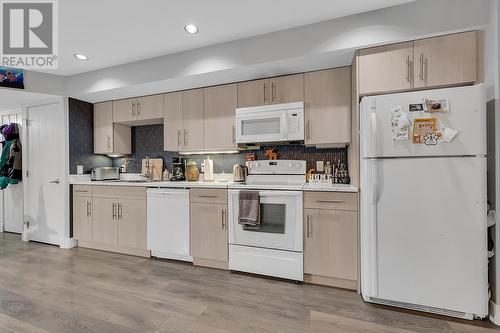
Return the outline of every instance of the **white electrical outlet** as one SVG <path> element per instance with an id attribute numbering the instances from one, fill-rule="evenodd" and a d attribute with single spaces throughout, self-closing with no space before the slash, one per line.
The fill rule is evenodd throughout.
<path id="1" fill-rule="evenodd" d="M 316 161 L 316 171 L 319 172 L 324 172 L 324 161 Z"/>

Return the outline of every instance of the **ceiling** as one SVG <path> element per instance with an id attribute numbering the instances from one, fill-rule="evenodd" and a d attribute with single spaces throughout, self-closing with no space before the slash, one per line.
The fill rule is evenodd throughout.
<path id="1" fill-rule="evenodd" d="M 49 95 L 36 93 L 27 92 L 19 90 L 7 89 L 0 89 L 0 112 L 13 110 L 21 108 L 24 105 L 28 105 L 36 103 L 40 103 L 54 98 L 58 96 Z"/>
<path id="2" fill-rule="evenodd" d="M 59 69 L 50 73 L 61 75 L 71 75 L 202 47 L 286 29 L 409 2 L 414 0 L 275 0 L 271 1 L 267 0 L 150 0 L 146 1 L 132 0 L 65 0 L 59 2 L 60 19 L 59 60 Z M 188 35 L 183 29 L 187 23 L 195 23 L 201 31 L 195 35 Z M 89 61 L 78 61 L 73 57 L 73 53 L 82 53 L 89 57 Z"/>

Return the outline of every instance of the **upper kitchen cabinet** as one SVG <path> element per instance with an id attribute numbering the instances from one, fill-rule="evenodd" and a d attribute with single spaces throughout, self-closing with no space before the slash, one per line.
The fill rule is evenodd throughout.
<path id="1" fill-rule="evenodd" d="M 414 41 L 414 88 L 454 85 L 470 83 L 475 83 L 477 76 L 477 45 L 478 41 L 477 32 L 473 31 L 471 32 L 461 33 L 419 40 Z"/>
<path id="2" fill-rule="evenodd" d="M 413 86 L 412 72 L 413 52 L 413 42 L 402 43 L 383 46 L 360 50 L 358 59 L 359 77 L 359 92 L 363 95 L 411 89 Z"/>
<path id="3" fill-rule="evenodd" d="M 271 89 L 270 94 L 271 104 L 277 104 L 295 102 L 299 102 L 304 100 L 304 74 L 297 74 L 295 75 L 291 75 L 278 77 L 270 79 L 270 87 Z"/>
<path id="4" fill-rule="evenodd" d="M 203 143 L 204 138 L 203 133 L 204 130 L 203 125 L 204 89 L 196 89 L 186 91 L 164 94 L 164 149 L 167 151 L 187 151 L 200 150 L 204 148 Z"/>
<path id="5" fill-rule="evenodd" d="M 113 101 L 113 119 L 115 123 L 122 123 L 130 125 L 142 125 L 160 123 L 162 122 L 163 114 L 163 95 L 154 95 L 152 96 L 147 96 L 139 98 L 128 99 Z"/>
<path id="6" fill-rule="evenodd" d="M 104 102 L 102 103 L 98 103 L 94 105 L 94 154 L 131 154 L 131 130 L 128 126 L 120 124 L 113 124 L 113 102 Z"/>
<path id="7" fill-rule="evenodd" d="M 237 106 L 237 84 L 226 85 L 204 88 L 204 118 L 203 122 L 204 148 L 217 150 L 220 149 L 232 149 L 236 148 L 235 127 L 235 110 Z"/>
<path id="8" fill-rule="evenodd" d="M 172 93 L 168 93 L 164 95 L 164 150 L 167 151 L 175 151 L 174 152 L 182 150 L 183 146 L 182 136 L 183 134 L 182 109 L 182 92 L 174 92 Z"/>
<path id="9" fill-rule="evenodd" d="M 242 82 L 237 84 L 237 104 L 239 108 L 255 106 L 266 105 L 270 103 L 270 99 L 269 88 L 270 83 L 268 79 L 264 79 L 262 80 L 258 80 Z"/>
<path id="10" fill-rule="evenodd" d="M 339 68 L 306 73 L 304 76 L 304 91 L 306 135 L 305 144 L 323 147 L 345 145 L 351 141 L 351 108 L 350 67 Z"/>
<path id="11" fill-rule="evenodd" d="M 198 150 L 203 148 L 203 140 L 204 136 L 203 131 L 203 108 L 204 104 L 203 97 L 203 89 L 195 89 L 182 92 L 182 109 L 183 131 L 182 135 L 183 139 L 183 150 Z"/>
<path id="12" fill-rule="evenodd" d="M 238 93 L 238 108 L 272 104 L 276 104 L 303 101 L 303 74 L 297 74 L 295 75 L 291 75 L 278 77 L 267 79 L 250 81 L 238 83 L 237 87 Z"/>

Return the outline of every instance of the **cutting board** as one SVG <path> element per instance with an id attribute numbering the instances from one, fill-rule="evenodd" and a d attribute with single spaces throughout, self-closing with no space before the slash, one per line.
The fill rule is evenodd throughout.
<path id="1" fill-rule="evenodd" d="M 155 181 L 158 180 L 162 180 L 163 174 L 163 159 L 149 159 L 149 171 L 151 176 L 151 180 Z M 146 159 L 143 159 L 142 162 L 141 174 L 145 176 L 147 172 L 146 163 Z"/>

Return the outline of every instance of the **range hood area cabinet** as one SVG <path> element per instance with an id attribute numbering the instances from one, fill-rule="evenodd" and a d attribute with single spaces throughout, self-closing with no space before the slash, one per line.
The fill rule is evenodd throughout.
<path id="1" fill-rule="evenodd" d="M 483 70 L 478 68 L 480 56 L 477 51 L 482 50 L 480 32 L 476 31 L 467 32 L 430 38 L 408 42 L 382 46 L 360 50 L 358 54 L 359 74 L 359 89 L 360 95 L 367 95 L 410 90 L 415 89 L 449 86 L 475 83 L 481 79 L 479 74 Z"/>
<path id="2" fill-rule="evenodd" d="M 164 99 L 164 151 L 181 151 L 222 150 L 235 149 L 235 114 L 237 95 L 236 84 L 224 85 L 165 94 Z"/>
<path id="3" fill-rule="evenodd" d="M 242 82 L 237 84 L 238 94 L 237 92 L 238 108 L 276 104 L 295 102 L 299 102 L 304 100 L 304 74 L 295 74 L 265 79 Z"/>
<path id="4" fill-rule="evenodd" d="M 162 123 L 163 115 L 163 95 L 152 95 L 143 97 L 113 101 L 113 119 L 115 123 L 120 123 L 133 126 L 154 124 L 158 123 Z"/>
<path id="5" fill-rule="evenodd" d="M 94 154 L 131 154 L 131 127 L 121 124 L 113 123 L 113 103 L 112 101 L 94 104 Z"/>
<path id="6" fill-rule="evenodd" d="M 343 67 L 332 69 L 310 72 L 304 74 L 304 94 L 305 116 L 305 144 L 310 146 L 325 147 L 345 146 L 351 142 L 351 67 Z"/>

